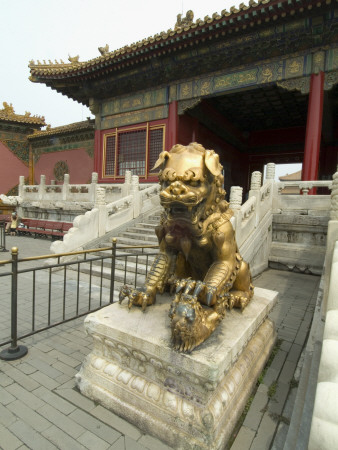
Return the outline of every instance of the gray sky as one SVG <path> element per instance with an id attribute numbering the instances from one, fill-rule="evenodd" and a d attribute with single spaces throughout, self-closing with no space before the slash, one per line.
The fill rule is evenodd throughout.
<path id="1" fill-rule="evenodd" d="M 0 0 L 1 23 L 0 32 L 0 52 L 2 61 L 0 75 L 0 108 L 3 102 L 12 103 L 16 113 L 21 114 L 28 110 L 34 115 L 44 115 L 47 123 L 56 126 L 83 120 L 90 115 L 90 111 L 85 107 L 53 91 L 44 85 L 30 82 L 28 65 L 30 60 L 62 60 L 68 63 L 68 55 L 73 56 L 80 55 L 80 61 L 87 61 L 100 55 L 98 48 L 108 44 L 111 51 L 174 27 L 177 14 L 192 9 L 196 19 L 227 9 L 244 1 L 234 0 L 162 0 Z"/>
<path id="2" fill-rule="evenodd" d="M 100 55 L 98 48 L 108 44 L 111 51 L 174 27 L 177 15 L 190 9 L 194 11 L 195 20 L 238 5 L 243 2 L 248 4 L 248 0 L 142 0 L 0 0 L 1 25 L 0 30 L 0 50 L 1 58 L 0 83 L 0 109 L 3 102 L 12 103 L 16 113 L 23 114 L 28 110 L 34 115 L 45 116 L 46 122 L 54 127 L 83 120 L 92 115 L 89 109 L 59 94 L 42 84 L 32 83 L 29 79 L 29 70 L 28 65 L 30 60 L 59 60 L 68 61 L 68 56 L 80 55 L 80 61 L 86 61 Z M 286 172 L 290 173 L 299 169 L 293 167 Z"/>

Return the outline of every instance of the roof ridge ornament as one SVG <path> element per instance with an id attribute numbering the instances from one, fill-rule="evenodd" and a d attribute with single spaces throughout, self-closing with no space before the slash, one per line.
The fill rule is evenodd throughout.
<path id="1" fill-rule="evenodd" d="M 71 63 L 75 64 L 79 64 L 80 63 L 79 60 L 79 55 L 72 57 L 68 54 L 68 59 Z"/>
<path id="2" fill-rule="evenodd" d="M 98 47 L 98 49 L 99 51 L 102 56 L 107 55 L 105 54 L 109 53 L 109 45 L 107 44 L 103 47 Z"/>
<path id="3" fill-rule="evenodd" d="M 11 116 L 15 115 L 14 107 L 13 107 L 12 103 L 8 104 L 7 102 L 3 102 L 3 108 L 4 109 L 0 110 L 5 116 Z"/>
<path id="4" fill-rule="evenodd" d="M 36 124 L 45 125 L 45 117 L 43 116 L 33 115 L 29 112 L 27 111 L 26 110 L 24 115 L 22 114 L 16 114 L 13 106 L 12 103 L 8 104 L 7 102 L 3 102 L 3 109 L 0 109 L 0 120 L 8 120 L 16 122 Z"/>
<path id="5" fill-rule="evenodd" d="M 188 10 L 185 17 L 182 18 L 182 14 L 178 14 L 177 16 L 177 20 L 175 26 L 175 31 L 179 30 L 177 29 L 182 29 L 189 26 L 193 24 L 194 14 L 192 10 Z"/>

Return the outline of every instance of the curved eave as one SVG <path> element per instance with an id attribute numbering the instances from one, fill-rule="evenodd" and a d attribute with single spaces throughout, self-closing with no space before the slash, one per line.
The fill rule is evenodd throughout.
<path id="1" fill-rule="evenodd" d="M 21 116 L 15 117 L 1 116 L 0 114 L 0 122 L 5 122 L 14 124 L 18 124 L 30 126 L 34 126 L 35 125 L 41 127 L 46 125 L 44 119 L 37 118 L 33 117 L 29 117 Z"/>
<path id="2" fill-rule="evenodd" d="M 333 7 L 324 0 L 260 0 L 256 2 L 250 0 L 250 4 L 246 6 L 242 4 L 239 9 L 232 7 L 230 13 L 224 10 L 221 15 L 214 14 L 211 18 L 207 16 L 203 21 L 199 20 L 185 28 L 160 34 L 137 43 L 85 62 L 66 64 L 37 65 L 32 63 L 29 65 L 31 73 L 30 80 L 33 82 L 44 83 L 58 90 L 57 81 L 64 85 L 71 85 L 71 80 L 99 78 L 105 71 L 116 71 L 148 61 L 152 59 L 183 48 L 196 45 L 207 40 L 237 33 L 245 32 L 258 26 L 266 25 L 280 20 L 284 21 L 291 17 L 293 18 L 303 16 L 304 12 L 314 9 L 318 11 L 320 7 Z"/>
<path id="3" fill-rule="evenodd" d="M 95 131 L 95 121 L 94 120 L 79 122 L 63 126 L 52 128 L 48 130 L 37 131 L 36 133 L 26 136 L 30 141 L 34 141 L 36 139 L 54 136 L 59 135 L 63 135 L 80 132 L 89 131 Z"/>

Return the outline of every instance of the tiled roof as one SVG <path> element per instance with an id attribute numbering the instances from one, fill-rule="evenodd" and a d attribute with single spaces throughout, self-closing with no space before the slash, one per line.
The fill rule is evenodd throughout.
<path id="1" fill-rule="evenodd" d="M 47 130 L 37 130 L 32 134 L 27 136 L 29 140 L 37 138 L 61 134 L 72 133 L 70 132 L 89 130 L 95 130 L 95 125 L 94 127 L 95 121 L 93 120 L 88 120 L 57 127 L 53 127 L 47 126 Z"/>
<path id="2" fill-rule="evenodd" d="M 20 115 L 16 114 L 12 105 L 5 102 L 3 102 L 3 109 L 0 109 L 0 121 L 4 121 L 11 122 L 21 123 L 44 126 L 46 125 L 44 116 L 38 116 L 36 115 L 32 116 L 30 112 L 26 112 L 25 115 Z"/>
<path id="3" fill-rule="evenodd" d="M 50 79 L 61 79 L 82 76 L 89 76 L 94 72 L 101 70 L 108 66 L 115 65 L 117 70 L 126 65 L 138 63 L 166 53 L 171 47 L 191 42 L 197 39 L 202 39 L 210 33 L 217 35 L 249 29 L 255 25 L 265 24 L 287 16 L 293 16 L 302 12 L 325 4 L 329 0 L 250 0 L 248 5 L 241 3 L 239 7 L 231 7 L 230 11 L 224 10 L 220 14 L 214 13 L 211 17 L 207 16 L 203 19 L 197 19 L 194 23 L 192 11 L 188 11 L 187 17 L 182 19 L 179 17 L 174 29 L 170 29 L 114 51 L 109 52 L 108 45 L 99 49 L 101 56 L 81 63 L 78 56 L 71 58 L 69 63 L 46 61 L 36 63 L 32 60 L 29 64 L 31 74 L 30 81 L 38 81 Z"/>

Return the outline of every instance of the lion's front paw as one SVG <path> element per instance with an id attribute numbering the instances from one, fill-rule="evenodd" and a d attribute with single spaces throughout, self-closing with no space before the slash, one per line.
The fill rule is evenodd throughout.
<path id="1" fill-rule="evenodd" d="M 133 305 L 140 306 L 142 309 L 142 311 L 145 311 L 146 307 L 155 303 L 156 298 L 156 294 L 153 292 L 140 289 L 140 290 L 125 285 L 121 287 L 119 297 L 119 303 L 121 304 L 126 297 L 128 300 L 128 307 L 130 310 Z"/>
<path id="2" fill-rule="evenodd" d="M 172 340 L 174 349 L 183 352 L 190 352 L 196 347 L 206 340 L 214 330 L 222 318 L 222 316 L 212 309 L 204 309 L 198 301 L 196 296 L 182 293 L 184 294 L 177 294 L 175 299 L 172 304 L 169 315 L 172 320 L 171 326 L 172 330 Z"/>
<path id="3" fill-rule="evenodd" d="M 195 287 L 197 282 L 191 278 L 185 278 L 187 279 L 182 278 L 184 279 L 177 279 L 175 282 L 175 293 L 177 294 L 181 293 L 188 294 L 192 293 Z"/>
<path id="4" fill-rule="evenodd" d="M 251 285 L 249 291 L 234 290 L 229 292 L 229 306 L 231 310 L 233 308 L 231 307 L 241 308 L 242 312 L 247 305 L 251 299 L 253 295 L 253 289 Z"/>
<path id="5" fill-rule="evenodd" d="M 216 296 L 217 290 L 216 286 L 214 286 L 199 280 L 197 281 L 190 278 L 185 279 L 181 279 L 177 280 L 175 284 L 176 288 L 176 295 L 181 294 L 187 295 L 188 294 L 193 296 L 197 298 L 200 302 L 208 306 L 214 305 L 216 301 Z"/>

